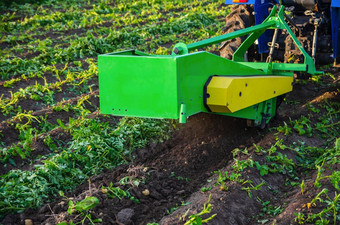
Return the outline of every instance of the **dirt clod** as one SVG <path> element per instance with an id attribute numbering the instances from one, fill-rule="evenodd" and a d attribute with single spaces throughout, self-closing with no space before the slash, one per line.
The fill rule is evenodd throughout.
<path id="1" fill-rule="evenodd" d="M 125 225 L 128 225 L 133 223 L 132 221 L 133 215 L 134 217 L 135 212 L 134 210 L 130 208 L 125 208 L 127 209 L 122 209 L 117 215 L 117 220 L 121 223 Z"/>
<path id="2" fill-rule="evenodd" d="M 33 221 L 30 219 L 25 219 L 25 225 L 33 225 Z"/>
<path id="3" fill-rule="evenodd" d="M 143 195 L 147 196 L 150 195 L 150 191 L 148 189 L 144 189 L 146 190 L 142 191 Z"/>

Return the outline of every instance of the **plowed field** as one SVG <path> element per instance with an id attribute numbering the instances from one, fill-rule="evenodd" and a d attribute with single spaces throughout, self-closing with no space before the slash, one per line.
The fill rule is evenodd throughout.
<path id="1" fill-rule="evenodd" d="M 326 66 L 319 69 L 326 71 L 324 75 L 314 76 L 307 80 L 297 80 L 293 91 L 286 96 L 279 109 L 277 117 L 264 129 L 247 127 L 245 120 L 209 114 L 200 114 L 190 117 L 187 124 L 179 124 L 175 121 L 116 117 L 99 114 L 99 101 L 97 55 L 128 49 L 136 49 L 150 53 L 169 54 L 174 44 L 179 42 L 190 43 L 220 34 L 230 7 L 220 2 L 210 0 L 198 1 L 103 1 L 46 0 L 39 4 L 13 5 L 8 8 L 1 5 L 0 44 L 0 224 L 150 224 L 262 224 L 340 224 L 340 158 L 339 119 L 340 104 L 339 89 L 339 70 Z M 218 45 L 204 50 L 218 54 Z"/>

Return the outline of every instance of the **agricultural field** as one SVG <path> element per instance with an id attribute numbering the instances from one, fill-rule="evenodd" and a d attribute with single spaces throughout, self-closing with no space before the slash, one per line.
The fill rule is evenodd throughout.
<path id="1" fill-rule="evenodd" d="M 307 80 L 297 80 L 293 91 L 286 96 L 275 119 L 264 130 L 247 127 L 245 120 L 209 114 L 200 114 L 190 117 L 187 124 L 179 124 L 175 121 L 133 118 L 123 118 L 100 114 L 97 59 L 99 54 L 131 49 L 157 54 L 169 54 L 173 46 L 179 42 L 190 43 L 219 35 L 225 24 L 225 17 L 232 9 L 221 1 L 151 0 L 130 1 L 122 0 L 47 0 L 32 4 L 13 4 L 9 7 L 0 1 L 0 224 L 58 224 L 62 225 L 75 224 L 203 224 L 340 224 L 340 121 L 339 70 L 328 66 L 323 66 L 324 75 L 314 76 Z M 203 50 L 218 54 L 218 45 Z"/>

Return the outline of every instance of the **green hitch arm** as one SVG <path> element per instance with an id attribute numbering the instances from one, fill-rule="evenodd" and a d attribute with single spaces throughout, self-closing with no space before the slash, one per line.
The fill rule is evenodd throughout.
<path id="1" fill-rule="evenodd" d="M 313 60 L 304 49 L 299 41 L 284 19 L 284 6 L 279 7 L 281 8 L 277 12 L 277 6 L 274 6 L 271 12 L 267 18 L 260 24 L 240 30 L 230 33 L 211 38 L 197 42 L 193 43 L 187 45 L 183 43 L 179 43 L 174 46 L 172 53 L 172 55 L 181 55 L 188 54 L 188 52 L 194 50 L 215 44 L 238 37 L 250 34 L 247 38 L 239 47 L 235 52 L 233 56 L 233 61 L 244 62 L 244 55 L 249 47 L 268 29 L 286 29 L 289 34 L 292 38 L 294 42 L 304 56 L 304 66 L 298 68 L 306 68 L 302 71 L 313 75 L 316 74 L 322 74 L 322 71 L 317 71 Z M 295 67 L 287 66 L 290 64 L 283 64 L 280 68 L 281 71 L 292 71 L 290 70 Z"/>
<path id="2" fill-rule="evenodd" d="M 248 28 L 243 29 L 230 33 L 215 37 L 197 42 L 196 43 L 188 44 L 187 47 L 189 51 L 201 48 L 215 44 L 238 37 L 246 35 L 255 32 L 261 32 L 261 34 L 267 30 L 267 29 L 272 27 L 275 23 L 274 21 L 270 21 L 270 22 L 263 24 L 256 25 Z"/>
<path id="3" fill-rule="evenodd" d="M 190 51 L 194 50 L 222 42 L 228 40 L 238 37 L 242 36 L 255 32 L 260 32 L 261 35 L 263 33 L 269 28 L 276 24 L 274 23 L 276 22 L 272 21 L 265 24 L 261 24 L 257 25 L 230 33 L 218 36 L 208 39 L 193 43 L 187 45 L 183 43 L 180 43 L 176 44 L 173 50 L 172 55 L 182 55 L 186 54 Z"/>

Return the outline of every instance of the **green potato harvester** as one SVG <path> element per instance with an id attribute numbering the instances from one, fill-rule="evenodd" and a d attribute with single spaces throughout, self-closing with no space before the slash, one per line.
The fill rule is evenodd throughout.
<path id="1" fill-rule="evenodd" d="M 178 119 L 180 123 L 185 123 L 189 116 L 202 112 L 219 114 L 247 119 L 254 122 L 255 126 L 265 126 L 275 115 L 277 107 L 277 98 L 291 91 L 293 87 L 293 75 L 295 71 L 314 75 L 322 72 L 316 71 L 314 61 L 305 51 L 287 24 L 284 19 L 284 9 L 282 5 L 278 11 L 275 5 L 270 14 L 261 24 L 194 43 L 189 44 L 179 43 L 175 45 L 171 55 L 151 55 L 135 50 L 124 51 L 100 55 L 98 59 L 99 71 L 100 113 L 121 116 Z M 270 62 L 246 62 L 244 57 L 248 48 L 268 29 L 285 29 L 291 37 L 304 56 L 304 64 L 294 64 Z M 231 60 L 203 51 L 192 51 L 211 45 L 220 43 L 244 35 L 248 35 L 247 39 L 243 42 L 235 52 Z"/>

